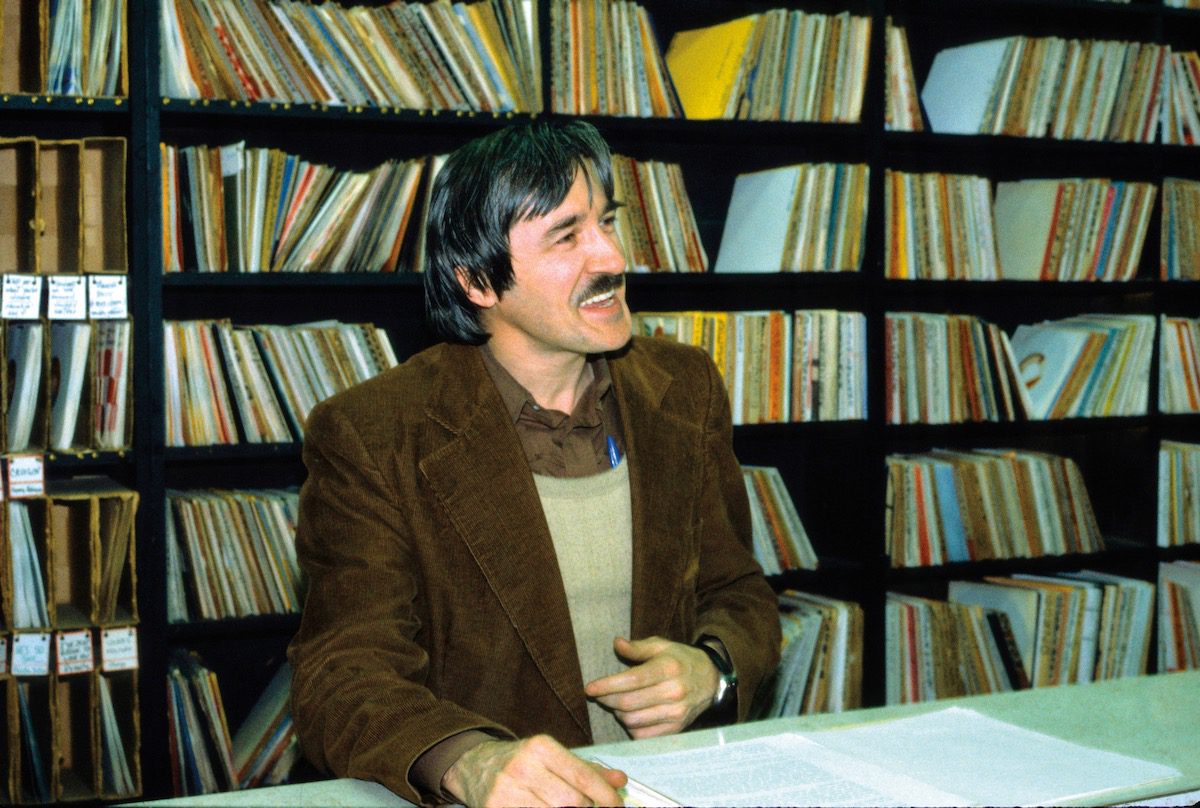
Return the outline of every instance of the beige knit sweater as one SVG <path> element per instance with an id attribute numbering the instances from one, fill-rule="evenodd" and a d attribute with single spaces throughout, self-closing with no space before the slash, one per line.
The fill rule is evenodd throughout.
<path id="1" fill-rule="evenodd" d="M 612 650 L 615 636 L 629 637 L 630 627 L 632 558 L 632 522 L 627 463 L 623 460 L 615 469 L 588 477 L 564 478 L 535 475 L 535 480 L 553 541 L 566 594 L 584 683 L 626 669 Z M 593 701 L 588 701 L 589 719 L 595 744 L 628 739 L 628 734 L 611 713 Z"/>

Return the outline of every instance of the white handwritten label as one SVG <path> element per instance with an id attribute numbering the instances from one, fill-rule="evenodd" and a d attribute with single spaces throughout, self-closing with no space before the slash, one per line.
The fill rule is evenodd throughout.
<path id="1" fill-rule="evenodd" d="M 48 276 L 48 294 L 47 315 L 50 320 L 83 320 L 87 318 L 87 288 L 83 276 Z"/>
<path id="2" fill-rule="evenodd" d="M 39 496 L 45 493 L 44 472 L 44 458 L 40 455 L 13 455 L 8 461 L 9 496 L 14 499 Z"/>
<path id="3" fill-rule="evenodd" d="M 12 674 L 18 676 L 45 676 L 49 674 L 50 633 L 19 633 L 14 636 L 12 666 Z"/>
<path id="4" fill-rule="evenodd" d="M 0 316 L 7 319 L 28 320 L 40 318 L 42 276 L 6 274 L 3 276 L 2 297 L 0 304 Z"/>
<path id="5" fill-rule="evenodd" d="M 123 275 L 89 275 L 88 280 L 89 316 L 93 319 L 124 319 L 128 317 L 127 293 L 127 278 Z"/>
<path id="6" fill-rule="evenodd" d="M 57 649 L 56 662 L 59 675 L 65 675 L 90 672 L 94 669 L 94 663 L 92 637 L 92 632 L 86 628 L 81 630 L 63 631 L 57 634 Z"/>
<path id="7" fill-rule="evenodd" d="M 137 636 L 135 627 L 124 627 L 120 628 L 101 629 L 101 644 L 102 672 L 108 672 L 134 669 L 138 668 Z"/>

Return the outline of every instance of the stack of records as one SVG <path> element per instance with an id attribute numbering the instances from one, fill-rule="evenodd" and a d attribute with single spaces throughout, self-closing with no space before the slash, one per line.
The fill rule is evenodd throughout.
<path id="1" fill-rule="evenodd" d="M 794 315 L 791 379 L 791 420 L 795 422 L 855 420 L 864 420 L 867 416 L 867 372 L 866 321 L 863 313 L 828 310 L 797 310 Z"/>
<path id="2" fill-rule="evenodd" d="M 54 95 L 115 96 L 125 93 L 125 4 L 120 0 L 60 0 L 49 5 L 49 35 L 44 54 L 45 78 L 44 92 Z M 15 29 L 10 35 L 9 45 L 16 45 L 21 35 Z M 19 16 L 9 22 L 18 22 Z"/>
<path id="3" fill-rule="evenodd" d="M 885 196 L 886 223 L 885 254 L 886 277 L 894 279 L 918 279 L 993 280 L 1000 277 L 993 226 L 992 198 L 989 179 L 983 177 L 934 173 L 917 174 L 888 170 L 886 175 Z"/>
<path id="4" fill-rule="evenodd" d="M 886 545 L 894 567 L 927 566 L 952 562 L 1096 552 L 1104 548 L 1081 473 L 1071 459 L 1041 452 L 995 449 L 967 451 L 937 450 L 922 454 L 888 456 Z"/>
<path id="5" fill-rule="evenodd" d="M 1157 190 L 1153 184 L 1102 179 L 1030 179 L 998 183 L 994 207 L 996 241 L 1003 280 L 1124 281 L 1132 279 L 1136 274 Z"/>
<path id="6" fill-rule="evenodd" d="M 1200 320 L 1160 315 L 1159 366 L 1159 411 L 1166 413 L 1200 413 Z"/>
<path id="7" fill-rule="evenodd" d="M 1031 419 L 1145 415 L 1147 408 L 1151 357 L 1153 352 L 1155 323 L 1153 315 L 1086 314 L 1055 321 L 1019 326 L 1011 337 L 1012 348 L 1024 380 Z"/>
<path id="8" fill-rule="evenodd" d="M 887 704 L 904 704 L 959 696 L 1008 691 L 1025 687 L 1029 684 L 1011 640 L 1012 634 L 1005 615 L 988 612 L 981 607 L 888 592 L 885 608 L 885 679 Z"/>
<path id="9" fill-rule="evenodd" d="M 295 534 L 299 497 L 294 490 L 251 490 L 247 491 L 168 491 L 168 513 L 166 524 L 168 583 L 168 621 L 181 622 L 194 618 L 208 620 L 266 614 L 299 613 L 302 601 L 301 574 L 295 553 Z"/>
<path id="10" fill-rule="evenodd" d="M 349 324 L 327 321 L 291 326 L 275 325 L 233 326 L 227 321 L 202 320 L 164 322 L 164 344 L 166 356 L 167 446 L 183 446 L 294 441 L 302 437 L 308 415 L 317 403 L 398 364 L 385 331 L 370 324 Z"/>
<path id="11" fill-rule="evenodd" d="M 168 735 L 174 792 L 178 795 L 208 794 L 236 789 L 238 785 L 233 759 L 232 742 L 216 674 L 205 666 L 194 652 L 190 654 L 176 651 L 169 665 L 167 675 L 168 713 Z"/>
<path id="12" fill-rule="evenodd" d="M 292 719 L 290 704 L 291 666 L 285 661 L 279 668 L 232 739 L 233 757 L 239 788 L 244 789 L 277 784 L 286 780 L 294 763 L 299 755 L 299 746 Z"/>
<path id="13" fill-rule="evenodd" d="M 625 247 L 628 271 L 639 272 L 675 271 L 682 272 L 705 272 L 708 268 L 707 255 L 700 240 L 695 219 L 679 165 L 655 161 L 638 161 L 619 155 L 613 155 L 612 166 L 615 198 L 624 204 L 616 210 L 616 223 L 618 236 Z"/>
<path id="14" fill-rule="evenodd" d="M 49 628 L 51 624 L 47 605 L 46 576 L 43 566 L 44 544 L 44 534 L 35 534 L 29 511 L 29 504 L 23 501 L 10 499 L 7 503 L 7 542 L 11 556 L 12 613 L 10 617 L 12 628 Z"/>
<path id="15" fill-rule="evenodd" d="M 851 15 L 847 11 L 833 16 L 796 10 L 776 9 L 703 28 L 676 32 L 668 48 L 666 62 L 688 119 L 733 119 L 859 123 L 866 80 L 871 18 Z"/>
<path id="16" fill-rule="evenodd" d="M 1091 670 L 1091 680 L 1096 681 L 1144 675 L 1147 671 L 1153 618 L 1155 593 L 1153 584 L 1139 579 L 1091 570 L 1060 573 L 1058 577 L 1080 582 L 1101 590 L 1100 609 L 1095 648 L 1095 663 Z M 1080 671 L 1080 681 L 1088 681 L 1090 658 L 1085 650 L 1082 657 L 1084 664 Z M 1085 619 L 1085 632 L 1090 631 L 1092 616 Z"/>
<path id="17" fill-rule="evenodd" d="M 16 691 L 17 703 L 17 714 L 15 722 L 10 708 L 8 714 L 10 733 L 15 724 L 19 726 L 20 765 L 13 774 L 18 774 L 20 785 L 19 799 L 26 803 L 48 803 L 52 801 L 53 788 L 51 727 L 54 716 L 49 700 L 49 688 L 30 679 L 12 678 L 9 692 Z M 10 748 L 19 746 L 15 739 L 9 739 Z"/>
<path id="18" fill-rule="evenodd" d="M 818 565 L 818 560 L 791 496 L 778 469 L 774 467 L 743 465 L 742 469 L 751 509 L 754 555 L 766 575 L 777 575 L 787 571 L 803 569 L 814 570 Z"/>
<path id="19" fill-rule="evenodd" d="M 1200 562 L 1182 560 L 1160 563 L 1159 570 L 1158 672 L 1166 672 L 1200 669 Z"/>
<path id="20" fill-rule="evenodd" d="M 169 97 L 210 98 L 391 108 L 537 112 L 541 106 L 534 6 L 517 0 L 482 0 L 473 3 L 429 2 L 396 2 L 381 6 L 281 2 L 277 0 L 162 0 L 162 52 L 161 93 Z"/>
<path id="21" fill-rule="evenodd" d="M 1163 142 L 1168 144 L 1193 145 L 1200 143 L 1200 78 L 1200 53 L 1193 51 L 1169 52 L 1163 75 L 1164 95 L 1162 109 Z"/>
<path id="22" fill-rule="evenodd" d="M 389 161 L 368 171 L 341 171 L 272 148 L 248 148 L 241 142 L 225 146 L 161 147 L 164 197 L 163 236 L 165 272 L 394 272 L 401 268 L 402 251 L 417 203 L 427 160 Z"/>
<path id="23" fill-rule="evenodd" d="M 551 23 L 552 111 L 564 114 L 678 118 L 684 115 L 658 44 L 656 34 L 646 9 L 632 0 L 550 0 Z"/>
<path id="24" fill-rule="evenodd" d="M 783 645 L 771 703 L 762 718 L 828 712 L 840 712 L 861 706 L 863 612 L 860 604 L 789 589 L 778 595 Z"/>
<path id="25" fill-rule="evenodd" d="M 905 27 L 894 25 L 889 16 L 886 25 L 886 86 L 885 129 L 889 131 L 923 131 L 923 123 L 918 94 Z"/>
<path id="26" fill-rule="evenodd" d="M 41 321 L 11 321 L 4 324 L 5 348 L 7 359 L 7 383 L 10 393 L 6 422 L 6 450 L 13 453 L 25 451 L 36 442 L 35 429 L 43 413 L 39 406 L 44 396 L 42 381 L 47 374 L 45 337 L 46 329 Z"/>
<path id="27" fill-rule="evenodd" d="M 130 410 L 129 398 L 130 392 L 132 323 L 127 320 L 103 320 L 94 322 L 93 379 L 93 404 L 94 446 L 101 450 L 119 450 L 129 446 Z"/>
<path id="28" fill-rule="evenodd" d="M 988 577 L 980 581 L 950 581 L 947 602 L 888 593 L 887 611 L 887 675 L 888 703 L 1113 679 L 1141 675 L 1147 670 L 1153 614 L 1154 584 L 1138 579 L 1083 569 L 1051 576 L 1019 574 L 1008 577 Z"/>
<path id="29" fill-rule="evenodd" d="M 1200 542 L 1200 445 L 1165 440 L 1160 443 L 1158 470 L 1158 492 L 1157 543 L 1161 548 Z"/>
<path id="30" fill-rule="evenodd" d="M 1156 134 L 1162 84 L 1159 78 L 1169 49 L 1162 45 L 1135 42 L 1067 40 L 1056 37 L 1013 36 L 947 48 L 936 55 L 921 95 L 933 132 L 959 134 L 998 134 L 1019 136 L 1152 143 Z"/>
<path id="31" fill-rule="evenodd" d="M 885 393 L 888 423 L 955 423 L 969 421 L 1010 421 L 1025 419 L 1027 410 L 1025 391 L 1007 335 L 996 326 L 969 315 L 888 312 L 885 321 Z"/>
<path id="32" fill-rule="evenodd" d="M 113 692 L 113 678 L 103 674 L 97 676 L 100 715 L 102 795 L 135 796 L 139 790 L 136 777 L 130 762 L 133 757 L 127 750 L 127 741 L 122 732 L 122 719 L 118 718 L 116 702 Z"/>
<path id="33" fill-rule="evenodd" d="M 1160 279 L 1165 280 L 1200 280 L 1200 229 L 1193 225 L 1200 218 L 1200 182 L 1168 177 L 1163 180 L 1163 203 L 1160 246 Z"/>
<path id="34" fill-rule="evenodd" d="M 229 791 L 279 783 L 286 780 L 299 751 L 289 705 L 291 667 L 284 661 L 236 733 L 231 735 L 216 673 L 206 667 L 197 654 L 178 651 L 172 657 L 168 671 L 168 724 L 172 777 L 176 794 L 184 796 Z"/>
<path id="35" fill-rule="evenodd" d="M 728 388 L 734 424 L 777 423 L 795 421 L 864 419 L 866 415 L 865 318 L 861 313 L 826 310 L 801 310 L 790 314 L 780 311 L 722 312 L 641 312 L 634 314 L 634 334 L 657 336 L 703 347 L 713 359 Z"/>
<path id="36" fill-rule="evenodd" d="M 735 181 L 714 272 L 720 273 L 809 272 L 855 272 L 861 269 L 866 229 L 869 168 L 866 164 L 823 163 L 794 165 L 739 175 Z"/>
<path id="37" fill-rule="evenodd" d="M 398 364 L 386 332 L 373 324 L 343 324 L 333 320 L 292 326 L 272 325 L 247 326 L 254 334 L 263 362 L 269 371 L 296 437 L 302 437 L 304 425 L 313 407 L 322 400 L 368 379 Z M 233 368 L 233 391 L 245 426 L 252 404 L 243 395 L 231 357 L 225 356 L 226 369 Z M 250 368 L 258 367 L 251 357 Z"/>
<path id="38" fill-rule="evenodd" d="M 948 599 L 1006 613 L 1030 685 L 1036 687 L 1134 676 L 1146 673 L 1153 611 L 1154 587 L 1148 581 L 1087 570 L 1050 576 L 1019 574 L 1008 577 L 986 577 L 982 582 L 952 581 Z"/>
<path id="39" fill-rule="evenodd" d="M 131 445 L 130 368 L 132 323 L 124 319 L 84 321 L 7 321 L 0 329 L 4 337 L 7 366 L 8 411 L 5 419 L 7 452 L 12 453 L 49 448 L 63 452 L 118 451 Z"/>

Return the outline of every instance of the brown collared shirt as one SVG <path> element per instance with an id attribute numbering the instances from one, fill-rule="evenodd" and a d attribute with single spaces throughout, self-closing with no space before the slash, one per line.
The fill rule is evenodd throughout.
<path id="1" fill-rule="evenodd" d="M 528 392 L 493 356 L 486 345 L 480 349 L 486 367 L 496 386 L 515 426 L 531 470 L 535 474 L 554 477 L 581 477 L 593 475 L 611 468 L 607 439 L 612 436 L 620 452 L 624 451 L 616 400 L 607 361 L 602 355 L 589 360 L 594 376 L 570 414 L 540 407 Z"/>

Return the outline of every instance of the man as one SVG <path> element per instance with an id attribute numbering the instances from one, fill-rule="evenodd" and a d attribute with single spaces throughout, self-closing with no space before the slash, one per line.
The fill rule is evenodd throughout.
<path id="1" fill-rule="evenodd" d="M 449 158 L 435 184 L 428 228 L 426 290 L 431 323 L 448 341 L 315 408 L 308 422 L 297 550 L 310 584 L 301 628 L 292 646 L 294 718 L 306 756 L 337 775 L 376 780 L 412 801 L 456 800 L 469 804 L 616 804 L 625 776 L 579 759 L 567 748 L 680 731 L 708 712 L 744 718 L 755 691 L 777 664 L 779 641 L 776 601 L 749 551 L 748 502 L 732 448 L 729 409 L 721 378 L 703 351 L 660 340 L 631 339 L 608 147 L 590 125 L 534 123 L 507 129 L 468 144 Z"/>

